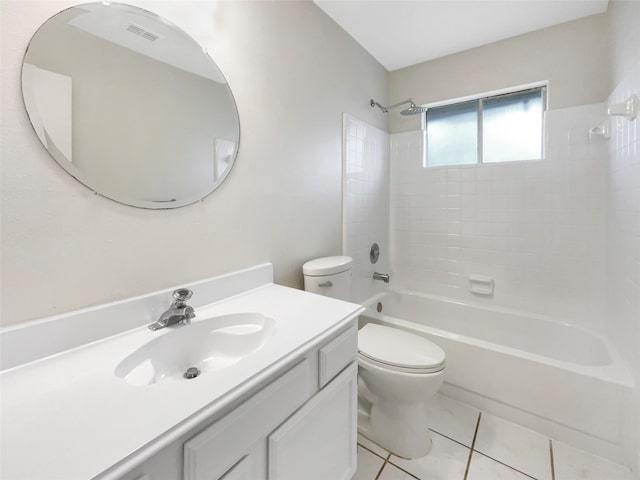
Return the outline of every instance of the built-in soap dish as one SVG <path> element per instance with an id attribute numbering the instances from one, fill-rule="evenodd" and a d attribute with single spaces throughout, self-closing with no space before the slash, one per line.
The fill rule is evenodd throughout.
<path id="1" fill-rule="evenodd" d="M 493 295 L 494 289 L 494 282 L 493 278 L 485 276 L 479 275 L 469 275 L 469 290 L 473 293 L 480 295 L 490 296 Z"/>
<path id="2" fill-rule="evenodd" d="M 640 99 L 638 95 L 634 94 L 626 100 L 626 101 L 610 105 L 608 108 L 608 114 L 614 116 L 623 116 L 631 121 L 634 120 L 640 111 Z"/>

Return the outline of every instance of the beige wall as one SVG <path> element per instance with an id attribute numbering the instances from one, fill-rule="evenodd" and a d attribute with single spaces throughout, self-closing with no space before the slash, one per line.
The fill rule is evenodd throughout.
<path id="1" fill-rule="evenodd" d="M 610 90 L 608 72 L 608 26 L 606 14 L 600 14 L 559 25 L 391 72 L 390 77 L 389 103 L 394 103 L 412 97 L 421 104 L 444 100 L 545 80 L 549 81 L 549 108 L 554 109 L 601 102 L 606 99 Z M 389 125 L 391 133 L 420 129 L 420 116 L 406 117 L 395 114 L 389 117 Z"/>
<path id="2" fill-rule="evenodd" d="M 636 0 L 610 0 L 608 15 L 610 34 L 610 84 L 612 91 L 627 77 L 632 74 L 632 70 L 637 67 L 640 60 L 640 30 L 638 24 L 640 16 L 640 3 Z"/>
<path id="3" fill-rule="evenodd" d="M 140 294 L 268 261 L 274 262 L 277 283 L 302 287 L 301 263 L 313 257 L 341 253 L 341 131 L 343 110 L 382 129 L 387 121 L 368 106 L 369 97 L 387 101 L 388 72 L 311 2 L 219 2 L 215 17 L 208 20 L 215 32 L 197 37 L 219 65 L 235 95 L 241 122 L 240 153 L 233 170 L 222 187 L 202 202 L 176 210 L 150 211 L 122 205 L 95 195 L 62 170 L 47 154 L 32 130 L 22 104 L 20 85 L 21 60 L 31 35 L 49 16 L 74 3 L 61 1 L 29 2 L 2 0 L 2 89 L 1 240 L 2 324 L 15 323 Z"/>

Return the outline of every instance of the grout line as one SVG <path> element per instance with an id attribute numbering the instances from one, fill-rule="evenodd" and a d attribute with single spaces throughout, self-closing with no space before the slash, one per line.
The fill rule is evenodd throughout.
<path id="1" fill-rule="evenodd" d="M 464 475 L 463 480 L 467 480 L 468 474 L 473 453 L 478 432 L 482 414 L 482 412 L 479 412 L 477 421 L 472 442 L 472 444 L 469 453 Z"/>
<path id="2" fill-rule="evenodd" d="M 430 431 L 438 435 L 456 443 L 467 448 L 471 448 L 470 446 L 463 443 L 442 433 L 437 431 L 430 428 L 429 429 Z"/>
<path id="3" fill-rule="evenodd" d="M 357 445 L 378 457 L 382 459 L 385 459 L 385 457 L 384 457 L 378 453 L 377 453 L 369 448 L 359 443 Z M 388 457 L 389 453 L 387 456 Z"/>
<path id="4" fill-rule="evenodd" d="M 421 480 L 421 479 L 410 472 L 406 470 L 400 466 L 390 461 L 390 459 L 389 458 L 388 463 L 389 463 L 396 468 L 400 470 L 404 473 L 417 480 Z M 373 480 L 379 480 L 377 478 Z"/>
<path id="5" fill-rule="evenodd" d="M 383 463 L 375 477 L 374 480 L 379 480 L 379 478 L 386 465 L 388 464 L 391 454 L 389 453 Z"/>
<path id="6" fill-rule="evenodd" d="M 549 439 L 549 448 L 550 458 L 551 472 L 551 476 L 552 480 L 556 480 L 554 479 L 556 478 L 555 473 L 554 458 L 552 441 L 553 440 Z"/>
<path id="7" fill-rule="evenodd" d="M 504 466 L 525 476 L 534 480 L 538 480 L 537 478 L 530 475 L 505 463 L 490 456 L 479 451 L 475 450 L 475 453 L 477 453 L 491 460 Z"/>
<path id="8" fill-rule="evenodd" d="M 538 480 L 536 478 L 526 473 L 491 456 L 482 452 L 475 450 L 475 444 L 479 425 L 482 412 L 480 412 L 476 429 L 474 436 L 471 451 L 477 453 L 498 463 L 525 476 L 534 480 Z M 470 453 L 469 460 L 467 466 L 467 470 L 465 471 L 465 475 L 464 480 L 467 480 L 468 470 L 470 466 L 471 455 Z M 551 480 L 555 480 L 554 476 Z"/>

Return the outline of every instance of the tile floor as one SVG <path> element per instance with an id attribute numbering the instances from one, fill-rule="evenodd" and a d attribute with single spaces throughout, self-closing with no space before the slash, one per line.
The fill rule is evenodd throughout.
<path id="1" fill-rule="evenodd" d="M 433 446 L 431 452 L 421 459 L 405 460 L 393 455 L 362 436 L 358 437 L 358 468 L 353 480 L 560 480 L 638 480 L 628 469 L 546 437 L 518 425 L 477 410 L 439 394 L 429 406 L 429 419 L 433 437 Z"/>

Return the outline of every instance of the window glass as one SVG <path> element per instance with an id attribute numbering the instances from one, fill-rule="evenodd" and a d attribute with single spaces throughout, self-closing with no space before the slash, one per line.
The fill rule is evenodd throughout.
<path id="1" fill-rule="evenodd" d="M 543 115 L 545 107 L 546 86 L 511 93 L 496 95 L 463 102 L 429 108 L 426 113 L 427 140 L 425 166 L 439 166 L 543 159 Z"/>
<path id="2" fill-rule="evenodd" d="M 478 101 L 467 102 L 427 109 L 427 166 L 466 164 L 472 164 L 477 162 Z"/>
<path id="3" fill-rule="evenodd" d="M 533 90 L 488 98 L 483 100 L 483 123 L 482 127 L 483 149 L 482 162 L 487 163 L 520 160 L 542 159 L 542 116 L 543 108 L 542 93 L 540 89 Z"/>

